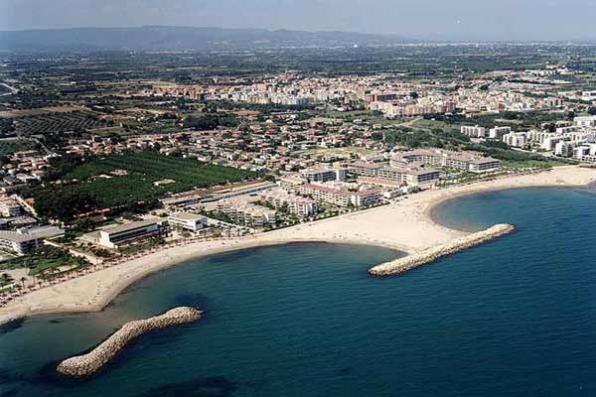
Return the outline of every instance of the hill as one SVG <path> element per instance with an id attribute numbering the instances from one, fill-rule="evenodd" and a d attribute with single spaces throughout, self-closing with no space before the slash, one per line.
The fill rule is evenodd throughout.
<path id="1" fill-rule="evenodd" d="M 261 29 L 234 29 L 191 27 L 145 26 L 143 27 L 117 28 L 84 28 L 45 30 L 0 31 L 0 51 L 161 51 L 226 50 L 292 47 L 329 47 L 363 45 L 388 45 L 406 42 L 403 38 L 393 35 L 381 35 L 345 32 L 316 32 L 281 30 L 272 31 Z"/>

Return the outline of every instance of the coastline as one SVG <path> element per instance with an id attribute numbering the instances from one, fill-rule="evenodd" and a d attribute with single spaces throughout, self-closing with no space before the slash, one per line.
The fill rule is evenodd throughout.
<path id="1" fill-rule="evenodd" d="M 448 228 L 432 220 L 432 209 L 442 202 L 471 194 L 500 190 L 533 187 L 584 187 L 596 181 L 596 169 L 565 166 L 533 174 L 510 176 L 446 188 L 426 191 L 412 195 L 392 204 L 305 224 L 252 236 L 227 240 L 203 241 L 166 249 L 29 293 L 14 300 L 0 310 L 0 324 L 37 314 L 90 312 L 103 310 L 115 297 L 132 284 L 150 274 L 190 260 L 221 253 L 251 248 L 299 242 L 318 242 L 373 245 L 394 249 L 409 255 L 465 236 L 470 233 Z"/>

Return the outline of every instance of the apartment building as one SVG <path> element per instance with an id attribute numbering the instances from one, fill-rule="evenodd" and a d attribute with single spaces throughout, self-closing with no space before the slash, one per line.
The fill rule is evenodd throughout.
<path id="1" fill-rule="evenodd" d="M 431 168 L 427 168 L 419 164 L 392 163 L 390 166 L 384 166 L 379 164 L 359 162 L 351 165 L 352 172 L 362 177 L 373 178 L 379 178 L 382 180 L 390 180 L 411 186 L 415 186 L 422 187 L 431 185 L 437 182 L 440 176 L 440 171 Z"/>
<path id="2" fill-rule="evenodd" d="M 487 128 L 476 125 L 474 126 L 461 126 L 460 131 L 463 134 L 471 138 L 484 138 L 486 135 L 486 129 Z"/>
<path id="3" fill-rule="evenodd" d="M 266 207 L 257 205 L 240 199 L 225 199 L 218 202 L 218 210 L 222 213 L 229 217 L 232 222 L 241 225 L 259 228 L 275 224 L 277 220 L 277 211 Z"/>
<path id="4" fill-rule="evenodd" d="M 300 195 L 310 196 L 317 201 L 330 203 L 342 207 L 352 206 L 357 207 L 373 205 L 377 203 L 381 200 L 381 192 L 377 189 L 361 186 L 355 187 L 339 182 L 334 183 L 322 184 L 315 183 L 302 185 L 299 190 Z"/>
<path id="5" fill-rule="evenodd" d="M 299 171 L 310 183 L 315 182 L 323 182 L 321 183 L 332 181 L 345 181 L 346 179 L 347 169 L 341 168 L 312 168 Z"/>
<path id="6" fill-rule="evenodd" d="M 513 147 L 517 147 L 520 148 L 525 146 L 528 142 L 528 138 L 527 133 L 523 132 L 512 132 L 507 134 L 506 134 L 502 137 L 502 141 L 508 145 Z"/>
<path id="7" fill-rule="evenodd" d="M 457 152 L 438 149 L 420 149 L 412 151 L 397 153 L 390 159 L 390 166 L 398 167 L 401 165 L 411 163 L 419 163 L 439 167 L 452 168 L 470 172 L 478 173 L 491 172 L 500 169 L 500 161 L 490 157 L 484 157 L 468 152 Z"/>

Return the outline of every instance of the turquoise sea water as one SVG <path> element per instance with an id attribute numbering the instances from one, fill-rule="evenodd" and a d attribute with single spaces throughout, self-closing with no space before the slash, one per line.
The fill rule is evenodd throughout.
<path id="1" fill-rule="evenodd" d="M 100 314 L 38 316 L 0 331 L 0 396 L 460 396 L 596 396 L 596 194 L 587 190 L 542 188 L 504 191 L 467 197 L 444 203 L 434 213 L 435 218 L 450 226 L 472 230 L 500 222 L 510 222 L 519 227 L 515 233 L 397 277 L 378 279 L 366 275 L 369 266 L 396 257 L 400 253 L 376 247 L 321 244 L 294 244 L 235 252 L 198 260 L 174 267 L 135 284 Z M 102 373 L 83 382 L 56 377 L 52 369 L 58 360 L 92 347 L 124 322 L 158 313 L 174 306 L 197 304 L 207 312 L 200 322 L 147 334 L 128 348 Z"/>

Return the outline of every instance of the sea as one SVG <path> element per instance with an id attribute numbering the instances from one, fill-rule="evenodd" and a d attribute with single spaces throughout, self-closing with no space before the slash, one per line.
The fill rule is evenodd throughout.
<path id="1" fill-rule="evenodd" d="M 224 396 L 360 396 L 596 396 L 596 192 L 589 189 L 555 188 L 527 188 L 475 194 L 442 203 L 432 211 L 433 219 L 450 227 L 471 231 L 504 222 L 516 225 L 516 232 L 395 277 L 375 278 L 366 274 L 370 266 L 404 255 L 400 252 L 373 246 L 302 243 L 247 249 L 189 261 L 152 275 L 132 285 L 100 313 L 41 315 L 0 327 L 0 397 L 143 396 Z M 150 332 L 132 343 L 98 374 L 82 380 L 59 376 L 54 369 L 60 360 L 91 349 L 125 322 L 151 316 L 181 305 L 196 305 L 206 312 L 196 323 Z"/>

